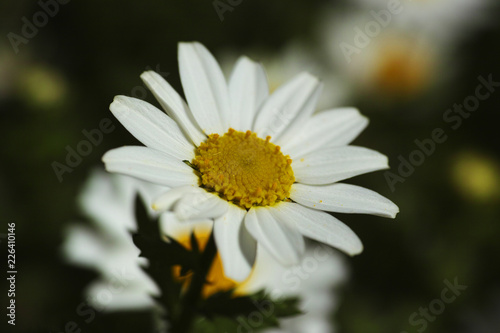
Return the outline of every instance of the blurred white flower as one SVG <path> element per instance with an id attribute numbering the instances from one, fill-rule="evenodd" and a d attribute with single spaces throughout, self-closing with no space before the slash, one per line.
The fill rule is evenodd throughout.
<path id="1" fill-rule="evenodd" d="M 453 48 L 449 40 L 444 40 L 433 34 L 423 30 L 415 29 L 412 25 L 404 24 L 400 21 L 391 21 L 385 26 L 378 21 L 370 12 L 361 10 L 350 10 L 345 12 L 331 11 L 326 11 L 319 28 L 323 46 L 339 76 L 347 85 L 351 86 L 350 91 L 362 98 L 369 95 L 371 101 L 379 101 L 391 103 L 414 99 L 443 86 L 444 82 L 451 78 L 458 57 L 452 58 Z"/>
<path id="2" fill-rule="evenodd" d="M 145 258 L 139 258 L 139 251 L 133 243 L 130 233 L 137 228 L 134 216 L 134 204 L 136 196 L 140 195 L 145 202 L 151 200 L 153 196 L 164 192 L 167 188 L 141 182 L 129 177 L 121 176 L 111 177 L 103 171 L 93 171 L 79 198 L 79 202 L 82 212 L 92 221 L 92 228 L 81 224 L 72 224 L 66 231 L 66 237 L 63 246 L 63 253 L 68 262 L 91 269 L 96 270 L 101 277 L 86 288 L 87 301 L 97 309 L 111 311 L 116 310 L 150 308 L 154 303 L 150 296 L 158 294 L 157 286 L 142 270 L 140 266 L 146 264 Z M 156 214 L 151 209 L 150 214 Z"/>
<path id="3" fill-rule="evenodd" d="M 492 0 L 355 0 L 363 6 L 359 10 L 366 12 L 372 11 L 379 12 L 385 10 L 395 9 L 391 14 L 393 23 L 410 26 L 417 30 L 426 30 L 428 33 L 436 35 L 442 40 L 447 39 L 456 39 L 461 38 L 467 34 L 476 26 L 482 25 L 487 19 L 489 15 L 488 11 L 492 4 Z"/>
<path id="4" fill-rule="evenodd" d="M 76 224 L 68 228 L 67 235 L 63 248 L 66 259 L 73 264 L 96 270 L 101 276 L 85 290 L 90 304 L 99 310 L 106 311 L 147 309 L 155 306 L 151 295 L 158 295 L 159 290 L 155 284 L 140 268 L 148 263 L 142 258 L 138 259 L 139 251 L 133 243 L 130 232 L 136 230 L 134 214 L 134 200 L 137 194 L 146 200 L 166 189 L 124 176 L 107 174 L 101 171 L 94 171 L 88 181 L 80 198 L 82 209 L 93 222 L 93 228 L 84 227 Z M 321 245 L 308 244 L 304 258 L 298 265 L 287 268 L 282 267 L 260 246 L 254 268 L 248 279 L 239 283 L 224 276 L 220 256 L 216 257 L 207 278 L 209 282 L 202 291 L 205 297 L 219 291 L 224 291 L 235 288 L 238 295 L 245 295 L 264 289 L 275 297 L 301 296 L 300 308 L 305 314 L 282 320 L 283 330 L 268 330 L 271 332 L 332 332 L 331 315 L 337 306 L 338 300 L 334 289 L 338 287 L 347 279 L 347 269 L 344 260 L 336 251 Z M 171 211 L 161 214 L 159 232 L 174 238 L 182 244 L 188 247 L 190 234 L 194 231 L 200 246 L 204 247 L 214 223 L 209 221 L 195 223 L 178 221 Z"/>
<path id="5" fill-rule="evenodd" d="M 282 319 L 280 322 L 281 328 L 265 330 L 264 333 L 331 333 L 335 331 L 335 327 L 332 321 L 332 314 L 337 308 L 339 301 L 336 291 L 348 278 L 348 271 L 343 258 L 334 250 L 320 244 L 309 243 L 304 257 L 298 265 L 291 267 L 283 267 L 260 246 L 255 267 L 248 280 L 239 286 L 237 292 L 249 293 L 264 289 L 273 297 L 290 297 L 297 296 L 301 299 L 299 307 L 304 314 L 294 317 Z"/>

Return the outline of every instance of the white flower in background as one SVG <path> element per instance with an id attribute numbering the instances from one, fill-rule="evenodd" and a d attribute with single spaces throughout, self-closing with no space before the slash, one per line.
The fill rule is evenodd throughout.
<path id="1" fill-rule="evenodd" d="M 309 46 L 303 44 L 300 42 L 297 41 L 290 43 L 278 52 L 265 51 L 259 50 L 249 50 L 248 54 L 252 54 L 252 58 L 257 59 L 262 63 L 266 64 L 266 71 L 269 90 L 271 93 L 291 79 L 298 73 L 302 71 L 307 71 L 315 76 L 320 77 L 324 85 L 324 93 L 319 98 L 317 104 L 317 108 L 321 110 L 337 105 L 342 105 L 347 94 L 346 87 L 333 73 L 333 70 L 329 63 L 325 63 L 323 58 L 319 52 L 315 51 Z M 230 51 L 221 52 L 220 62 L 223 72 L 229 75 L 238 56 Z"/>
<path id="2" fill-rule="evenodd" d="M 339 287 L 347 280 L 348 274 L 344 260 L 336 251 L 323 245 L 308 243 L 304 257 L 298 265 L 290 267 L 284 267 L 260 246 L 254 269 L 247 281 L 236 288 L 237 292 L 244 293 L 250 293 L 265 289 L 273 298 L 300 296 L 300 302 L 299 308 L 303 313 L 302 315 L 281 319 L 279 328 L 264 330 L 265 333 L 301 333 L 305 332 L 316 333 L 331 333 L 335 331 L 331 316 L 338 306 L 339 300 L 334 290 Z"/>
<path id="3" fill-rule="evenodd" d="M 411 25 L 415 30 L 424 30 L 431 34 L 438 35 L 441 40 L 448 39 L 457 39 L 461 38 L 471 31 L 473 27 L 478 26 L 484 23 L 488 17 L 488 12 L 492 4 L 492 0 L 403 0 L 399 1 L 381 0 L 356 0 L 363 5 L 359 10 L 367 12 L 373 10 L 377 12 L 392 9 L 389 25 L 393 23 L 403 23 L 407 25 Z M 398 2 L 400 5 L 393 4 Z"/>
<path id="4" fill-rule="evenodd" d="M 335 291 L 348 279 L 348 270 L 344 260 L 337 251 L 320 244 L 307 243 L 304 256 L 298 264 L 288 267 L 284 267 L 269 253 L 262 246 L 258 247 L 256 260 L 251 273 L 245 281 L 239 282 L 227 278 L 224 273 L 220 253 L 215 259 L 207 278 L 208 283 L 204 288 L 202 294 L 206 297 L 220 291 L 224 291 L 234 288 L 235 294 L 240 296 L 249 295 L 264 290 L 275 300 L 280 298 L 295 297 L 300 297 L 299 308 L 304 314 L 280 319 L 280 328 L 266 329 L 261 332 L 266 333 L 301 333 L 305 332 L 318 333 L 334 333 L 332 315 L 338 306 L 339 300 Z M 189 246 L 189 236 L 194 228 L 199 243 L 204 246 L 209 237 L 213 223 L 199 223 L 181 222 L 164 212 L 161 221 L 161 231 L 165 234 L 175 238 L 185 246 Z M 241 323 L 241 332 L 251 331 L 257 327 L 246 327 Z M 262 310 L 262 315 L 266 317 L 266 311 L 273 312 L 265 306 Z"/>
<path id="5" fill-rule="evenodd" d="M 103 171 L 94 171 L 85 186 L 79 198 L 81 209 L 93 224 L 92 228 L 79 224 L 73 224 L 66 231 L 66 237 L 63 247 L 63 253 L 67 261 L 74 264 L 95 270 L 100 274 L 100 278 L 89 286 L 85 291 L 89 301 L 96 309 L 109 311 L 127 309 L 138 309 L 151 307 L 154 303 L 149 295 L 157 295 L 159 291 L 156 285 L 142 270 L 140 266 L 146 263 L 145 258 L 139 258 L 139 251 L 133 243 L 130 232 L 135 231 L 137 227 L 134 215 L 134 204 L 136 195 L 140 194 L 144 201 L 150 201 L 152 197 L 165 191 L 165 187 L 161 187 L 141 182 L 129 177 L 117 176 L 111 177 Z"/>
<path id="6" fill-rule="evenodd" d="M 63 249 L 66 260 L 74 264 L 97 270 L 100 274 L 99 280 L 91 284 L 85 294 L 96 309 L 106 311 L 147 309 L 154 307 L 153 295 L 158 295 L 159 291 L 156 285 L 140 268 L 146 264 L 146 258 L 138 258 L 139 250 L 135 247 L 129 232 L 137 229 L 134 213 L 134 200 L 137 194 L 147 199 L 165 189 L 125 176 L 107 174 L 101 171 L 94 171 L 89 179 L 80 198 L 82 209 L 94 224 L 94 228 L 87 228 L 80 225 L 72 225 L 68 230 Z M 264 289 L 275 297 L 284 297 L 297 296 L 301 297 L 300 308 L 305 314 L 281 320 L 282 328 L 287 329 L 267 332 L 304 332 L 301 328 L 308 327 L 308 332 L 332 332 L 331 316 L 337 305 L 338 301 L 333 289 L 345 281 L 347 274 L 346 264 L 337 252 L 324 246 L 308 244 L 304 258 L 299 264 L 293 267 L 285 268 L 280 265 L 260 246 L 255 264 L 250 277 L 241 283 L 231 280 L 224 276 L 220 255 L 217 255 L 207 276 L 207 282 L 202 293 L 206 297 L 218 292 L 235 288 L 237 295 L 247 295 Z M 194 231 L 200 246 L 204 248 L 214 223 L 210 221 L 199 223 L 179 222 L 170 211 L 160 214 L 160 233 L 174 238 L 182 244 L 189 247 L 190 232 Z"/>
<path id="7" fill-rule="evenodd" d="M 109 108 L 116 117 L 145 147 L 137 146 L 123 147 L 107 152 L 103 158 L 107 170 L 132 176 L 173 188 L 153 203 L 156 210 L 172 210 L 179 220 L 214 219 L 214 236 L 226 276 L 237 281 L 244 281 L 252 270 L 258 242 L 282 265 L 297 265 L 305 251 L 305 236 L 335 247 L 351 255 L 362 252 L 361 241 L 350 228 L 329 214 L 322 211 L 370 214 L 394 218 L 399 209 L 391 201 L 368 189 L 337 182 L 357 175 L 387 168 L 387 157 L 372 150 L 348 145 L 368 125 L 368 120 L 352 108 L 330 110 L 313 115 L 323 85 L 309 73 L 301 73 L 268 96 L 269 90 L 264 70 L 260 65 L 245 57 L 239 59 L 227 85 L 218 63 L 207 49 L 199 43 L 179 43 L 180 76 L 189 107 L 175 90 L 159 75 L 153 72 L 146 72 L 141 76 L 169 116 L 145 101 L 118 95 Z"/>
<path id="8" fill-rule="evenodd" d="M 326 14 L 321 22 L 319 32 L 323 41 L 323 46 L 339 76 L 346 84 L 351 86 L 349 91 L 359 94 L 364 98 L 369 95 L 371 100 L 392 103 L 402 100 L 411 100 L 445 86 L 444 83 L 452 77 L 453 71 L 457 64 L 457 57 L 452 57 L 453 47 L 450 40 L 442 40 L 434 34 L 415 29 L 411 25 L 394 22 L 382 28 L 368 11 L 359 10 L 345 12 L 331 11 Z M 381 28 L 377 30 L 373 27 L 377 25 Z M 379 32 L 375 35 L 372 31 Z"/>

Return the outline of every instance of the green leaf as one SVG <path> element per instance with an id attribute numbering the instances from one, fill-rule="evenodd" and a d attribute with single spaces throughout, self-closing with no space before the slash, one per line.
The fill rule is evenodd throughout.
<path id="1" fill-rule="evenodd" d="M 272 300 L 263 290 L 252 295 L 244 296 L 234 296 L 232 291 L 227 291 L 214 294 L 203 302 L 200 311 L 209 319 L 214 320 L 217 318 L 229 318 L 246 328 L 251 327 L 253 330 L 274 327 L 279 327 L 279 319 L 291 316 L 298 315 L 302 313 L 298 308 L 299 298 L 288 298 L 277 300 Z"/>
<path id="2" fill-rule="evenodd" d="M 173 273 L 173 266 L 179 265 L 188 271 L 195 268 L 199 263 L 194 254 L 172 238 L 168 238 L 165 240 L 161 238 L 157 219 L 150 217 L 141 200 L 138 197 L 135 202 L 135 210 L 138 229 L 132 236 L 134 243 L 140 250 L 140 256 L 148 259 L 149 265 L 142 269 L 154 280 L 161 291 L 160 296 L 153 298 L 160 304 L 166 308 L 165 318 L 173 317 L 180 311 L 179 306 L 182 290 L 182 283 L 174 278 Z"/>

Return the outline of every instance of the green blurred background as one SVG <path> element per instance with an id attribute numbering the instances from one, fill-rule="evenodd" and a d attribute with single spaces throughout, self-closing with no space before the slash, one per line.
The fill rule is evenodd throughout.
<path id="1" fill-rule="evenodd" d="M 2 140 L 0 172 L 0 234 L 7 234 L 7 223 L 15 222 L 17 233 L 17 332 L 62 332 L 67 321 L 75 320 L 85 332 L 126 332 L 147 331 L 151 316 L 146 313 L 101 315 L 87 326 L 74 312 L 83 297 L 82 288 L 95 277 L 95 273 L 64 264 L 60 252 L 64 228 L 69 222 L 84 221 L 75 199 L 91 168 L 101 165 L 100 158 L 109 149 L 137 142 L 112 116 L 107 108 L 115 95 L 122 94 L 154 101 L 142 84 L 138 75 L 147 68 L 160 71 L 177 90 L 181 91 L 177 65 L 177 42 L 196 40 L 206 45 L 216 56 L 230 52 L 236 54 L 245 53 L 266 65 L 266 58 L 259 59 L 259 52 L 280 54 L 289 43 L 297 41 L 306 48 L 317 50 L 314 56 L 327 64 L 331 55 L 323 49 L 318 32 L 326 11 L 349 11 L 356 7 L 352 1 L 327 1 L 243 0 L 225 13 L 221 22 L 211 0 L 159 1 L 72 1 L 60 6 L 58 13 L 15 53 L 7 37 L 8 32 L 20 33 L 24 16 L 30 19 L 42 8 L 34 1 L 2 1 L 0 5 L 0 131 Z M 397 203 L 402 211 L 394 221 L 376 217 L 338 214 L 361 238 L 365 246 L 364 254 L 348 260 L 351 267 L 351 279 L 341 293 L 340 308 L 332 318 L 341 332 L 417 332 L 417 327 L 409 324 L 409 316 L 440 296 L 445 278 L 452 282 L 455 277 L 469 287 L 426 328 L 425 332 L 500 332 L 500 166 L 498 126 L 499 120 L 500 92 L 493 93 L 456 131 L 442 121 L 445 111 L 474 92 L 480 75 L 500 80 L 500 10 L 492 5 L 484 17 L 455 41 L 433 72 L 437 83 L 423 83 L 431 88 L 411 91 L 401 99 L 401 92 L 390 87 L 381 93 L 357 92 L 355 84 L 350 84 L 353 91 L 342 100 L 342 105 L 356 106 L 370 118 L 370 126 L 354 143 L 386 153 L 396 174 L 400 156 L 406 158 L 416 147 L 413 140 L 429 138 L 433 129 L 442 126 L 449 138 L 392 192 L 382 172 L 362 176 L 348 182 L 371 188 Z M 65 173 L 60 183 L 51 165 L 55 161 L 65 163 L 66 146 L 75 147 L 84 137 L 81 131 L 97 128 L 102 118 L 110 118 L 117 127 L 70 173 Z M 0 292 L 4 309 L 7 286 L 3 277 Z M 344 84 L 343 70 L 337 68 L 339 83 Z M 7 252 L 2 241 L 2 254 Z"/>

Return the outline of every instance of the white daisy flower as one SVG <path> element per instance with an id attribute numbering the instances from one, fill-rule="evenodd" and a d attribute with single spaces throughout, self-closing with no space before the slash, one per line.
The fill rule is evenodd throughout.
<path id="1" fill-rule="evenodd" d="M 179 219 L 214 219 L 213 231 L 226 276 L 237 281 L 243 281 L 251 271 L 258 242 L 282 265 L 297 265 L 305 251 L 305 236 L 335 247 L 351 255 L 362 252 L 361 241 L 350 228 L 324 211 L 347 213 L 362 213 L 394 218 L 399 207 L 377 193 L 361 187 L 337 182 L 357 175 L 388 168 L 387 157 L 372 150 L 348 145 L 369 123 L 356 109 L 348 108 L 325 111 L 314 116 L 315 106 L 323 85 L 309 73 L 301 73 L 269 95 L 265 73 L 262 66 L 245 57 L 239 59 L 227 85 L 218 63 L 207 49 L 199 43 L 179 43 L 180 76 L 189 107 L 175 90 L 159 75 L 153 72 L 145 72 L 141 76 L 169 116 L 145 101 L 118 95 L 110 106 L 113 115 L 146 147 L 132 146 L 114 149 L 102 156 L 107 170 L 132 176 L 173 189 L 154 201 L 154 208 L 158 210 L 172 210 Z"/>
<path id="2" fill-rule="evenodd" d="M 77 265 L 97 270 L 100 275 L 99 279 L 91 284 L 85 292 L 89 303 L 99 311 L 116 311 L 144 309 L 150 309 L 156 306 L 151 296 L 159 296 L 159 291 L 155 283 L 142 271 L 141 266 L 147 265 L 145 258 L 138 258 L 139 251 L 135 246 L 129 233 L 137 228 L 134 213 L 134 200 L 137 195 L 147 199 L 166 189 L 124 176 L 107 174 L 101 171 L 93 171 L 80 197 L 81 208 L 94 224 L 94 228 L 87 228 L 76 224 L 68 228 L 63 250 L 66 260 Z M 300 327 L 316 328 L 311 332 L 331 332 L 331 315 L 337 306 L 338 300 L 333 290 L 347 279 L 347 266 L 337 252 L 324 246 L 308 244 L 303 260 L 296 266 L 285 268 L 278 264 L 263 248 L 259 248 L 257 259 L 251 274 L 246 280 L 240 283 L 227 278 L 224 274 L 220 255 L 216 256 L 207 277 L 208 282 L 201 293 L 207 297 L 217 292 L 235 289 L 236 295 L 248 295 L 263 289 L 276 298 L 283 297 L 297 296 L 301 297 L 300 308 L 305 314 L 281 320 L 281 325 L 285 331 L 279 330 L 273 332 L 301 332 Z M 179 222 L 171 212 L 165 212 L 160 215 L 160 233 L 174 238 L 186 247 L 190 245 L 190 234 L 194 231 L 201 248 L 207 243 L 214 221 L 206 221 L 202 223 Z"/>

